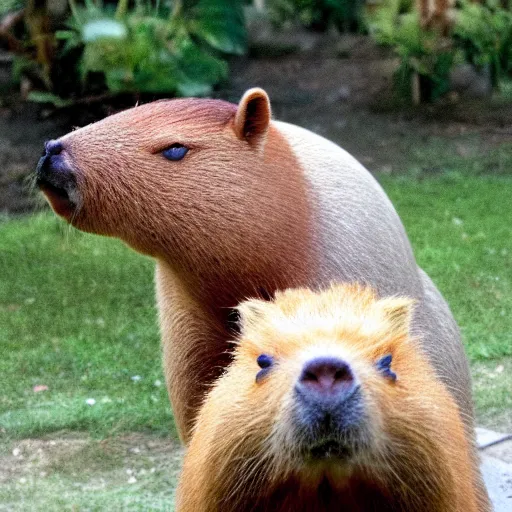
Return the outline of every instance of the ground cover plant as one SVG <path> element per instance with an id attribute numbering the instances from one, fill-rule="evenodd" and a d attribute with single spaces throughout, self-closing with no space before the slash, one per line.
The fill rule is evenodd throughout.
<path id="1" fill-rule="evenodd" d="M 68 227 L 48 211 L 31 216 L 0 220 L 0 333 L 2 388 L 0 400 L 0 457 L 4 463 L 0 475 L 0 501 L 11 510 L 45 510 L 158 510 L 166 510 L 170 502 L 180 455 L 161 371 L 159 340 L 154 303 L 152 262 L 114 240 L 83 234 Z M 479 423 L 503 430 L 512 429 L 512 334 L 512 210 L 510 203 L 512 184 L 511 176 L 467 176 L 461 171 L 423 180 L 409 176 L 384 178 L 383 184 L 403 218 L 420 264 L 432 276 L 450 304 L 462 329 L 475 380 L 475 396 Z"/>

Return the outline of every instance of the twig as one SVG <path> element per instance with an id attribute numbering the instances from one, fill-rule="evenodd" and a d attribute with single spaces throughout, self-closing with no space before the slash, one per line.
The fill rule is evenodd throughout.
<path id="1" fill-rule="evenodd" d="M 10 33 L 10 30 L 18 23 L 23 20 L 25 14 L 25 10 L 21 8 L 21 10 L 10 13 L 4 16 L 0 23 L 0 39 L 6 40 L 8 47 L 9 51 L 16 53 L 26 53 L 23 44 Z"/>

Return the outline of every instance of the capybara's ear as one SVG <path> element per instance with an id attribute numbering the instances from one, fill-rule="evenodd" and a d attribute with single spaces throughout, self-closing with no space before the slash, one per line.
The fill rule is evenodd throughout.
<path id="1" fill-rule="evenodd" d="M 393 334 L 395 336 L 409 336 L 415 302 L 413 299 L 402 297 L 392 297 L 390 298 L 386 298 L 379 301 L 385 316 L 391 325 Z"/>
<path id="2" fill-rule="evenodd" d="M 258 144 L 264 137 L 268 129 L 271 117 L 271 110 L 269 97 L 263 89 L 259 88 L 251 88 L 244 94 L 239 103 L 234 122 L 235 132 L 239 139 L 246 140 L 253 144 Z"/>
<path id="3" fill-rule="evenodd" d="M 269 307 L 269 303 L 268 302 L 256 299 L 245 300 L 236 307 L 240 317 L 240 327 L 241 333 L 245 333 L 248 327 L 262 321 Z"/>

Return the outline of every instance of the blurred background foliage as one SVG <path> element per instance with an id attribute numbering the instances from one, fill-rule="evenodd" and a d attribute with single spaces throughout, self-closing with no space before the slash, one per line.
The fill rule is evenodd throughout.
<path id="1" fill-rule="evenodd" d="M 309 29 L 324 31 L 330 27 L 334 27 L 340 31 L 361 30 L 365 26 L 362 22 L 362 12 L 364 5 L 364 0 L 270 0 L 268 3 L 269 14 L 273 22 L 278 26 L 285 26 L 291 23 L 296 22 Z"/>
<path id="2" fill-rule="evenodd" d="M 27 0 L 19 27 L 13 24 L 11 34 L 18 29 L 19 37 L 9 48 L 16 53 L 15 74 L 18 78 L 27 73 L 36 81 L 39 90 L 31 93 L 31 98 L 42 101 L 74 97 L 106 90 L 112 93 L 131 92 L 167 93 L 188 96 L 209 94 L 213 85 L 225 79 L 228 69 L 224 55 L 244 53 L 246 46 L 246 35 L 242 6 L 237 0 L 181 0 L 172 2 L 147 0 L 109 2 L 101 0 L 70 1 L 66 6 L 52 5 L 51 1 Z M 3 4 L 0 11 L 6 12 L 10 7 Z"/>
<path id="3" fill-rule="evenodd" d="M 15 80 L 27 75 L 32 82 L 30 99 L 65 105 L 77 98 L 93 94 L 135 92 L 189 96 L 209 95 L 215 85 L 226 79 L 228 72 L 227 56 L 243 54 L 247 49 L 247 33 L 244 13 L 252 2 L 234 0 L 0 0 L 0 43 L 17 56 L 13 67 Z M 366 33 L 379 44 L 392 48 L 399 60 L 395 78 L 397 91 L 416 102 L 436 100 L 450 90 L 450 73 L 458 66 L 467 65 L 488 79 L 490 87 L 496 89 L 512 71 L 512 13 L 508 0 L 458 0 L 443 12 L 426 12 L 409 0 L 256 0 L 259 8 L 277 29 L 299 28 L 313 31 Z"/>
<path id="4" fill-rule="evenodd" d="M 370 33 L 379 43 L 392 47 L 400 59 L 400 65 L 396 73 L 396 85 L 401 92 L 410 92 L 409 85 L 414 74 L 419 78 L 419 93 L 422 99 L 434 100 L 448 92 L 450 85 L 450 74 L 454 67 L 468 63 L 478 72 L 489 75 L 490 87 L 499 87 L 500 83 L 512 70 L 512 12 L 505 3 L 494 0 L 485 0 L 480 3 L 467 0 L 458 0 L 453 9 L 446 11 L 442 19 L 422 19 L 419 10 L 412 5 L 401 0 L 385 0 L 384 2 L 366 11 L 366 25 Z"/>

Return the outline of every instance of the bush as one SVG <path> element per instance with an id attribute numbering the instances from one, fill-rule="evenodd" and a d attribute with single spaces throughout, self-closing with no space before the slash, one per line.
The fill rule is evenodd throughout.
<path id="1" fill-rule="evenodd" d="M 494 86 L 498 86 L 501 78 L 512 70 L 512 13 L 504 9 L 498 4 L 484 4 L 474 3 L 463 0 L 457 18 L 453 33 L 456 44 L 463 53 L 466 60 L 477 68 L 490 67 Z"/>
<path id="2" fill-rule="evenodd" d="M 21 7 L 21 1 L 17 0 L 0 0 L 0 16 L 15 10 Z"/>
<path id="3" fill-rule="evenodd" d="M 381 44 L 392 47 L 400 59 L 400 64 L 395 74 L 395 84 L 401 95 L 410 97 L 412 92 L 411 83 L 413 74 L 418 74 L 420 82 L 421 97 L 430 100 L 435 100 L 448 91 L 450 83 L 449 74 L 454 61 L 454 52 L 450 41 L 440 37 L 436 32 L 422 29 L 420 23 L 419 16 L 417 12 L 398 15 L 399 2 L 397 2 L 388 10 L 381 10 L 369 25 L 371 34 Z"/>
<path id="4" fill-rule="evenodd" d="M 35 62 L 50 94 L 38 92 L 31 94 L 32 99 L 62 104 L 62 97 L 75 97 L 105 90 L 115 94 L 125 92 L 159 93 L 200 96 L 210 93 L 213 86 L 227 77 L 228 67 L 223 55 L 244 53 L 246 46 L 246 37 L 242 6 L 238 0 L 176 0 L 170 4 L 140 0 L 131 8 L 126 0 L 118 0 L 116 4 L 104 4 L 100 1 L 87 0 L 82 4 L 69 0 L 71 14 L 64 24 L 45 36 L 57 50 L 43 62 L 27 54 L 22 55 L 18 68 L 22 72 L 33 71 Z M 30 34 L 32 40 L 37 36 Z"/>
<path id="5" fill-rule="evenodd" d="M 422 98 L 428 101 L 437 99 L 450 89 L 450 73 L 455 63 L 468 62 L 478 70 L 489 65 L 493 79 L 493 85 L 497 87 L 506 74 L 512 70 L 512 13 L 492 1 L 482 4 L 461 0 L 456 11 L 453 26 L 446 36 L 437 30 L 422 28 L 417 11 L 400 14 L 402 5 L 400 0 L 390 0 L 373 13 L 367 16 L 366 21 L 370 32 L 377 42 L 392 47 L 401 60 L 395 77 L 397 86 L 401 94 L 411 94 L 411 77 L 416 73 L 422 86 Z"/>
<path id="6" fill-rule="evenodd" d="M 269 0 L 268 5 L 269 13 L 271 18 L 279 27 L 291 23 L 298 23 L 306 28 L 314 30 L 323 31 L 327 30 L 331 25 L 341 31 L 352 30 L 357 30 L 362 27 L 361 18 L 362 7 L 365 0 Z"/>

